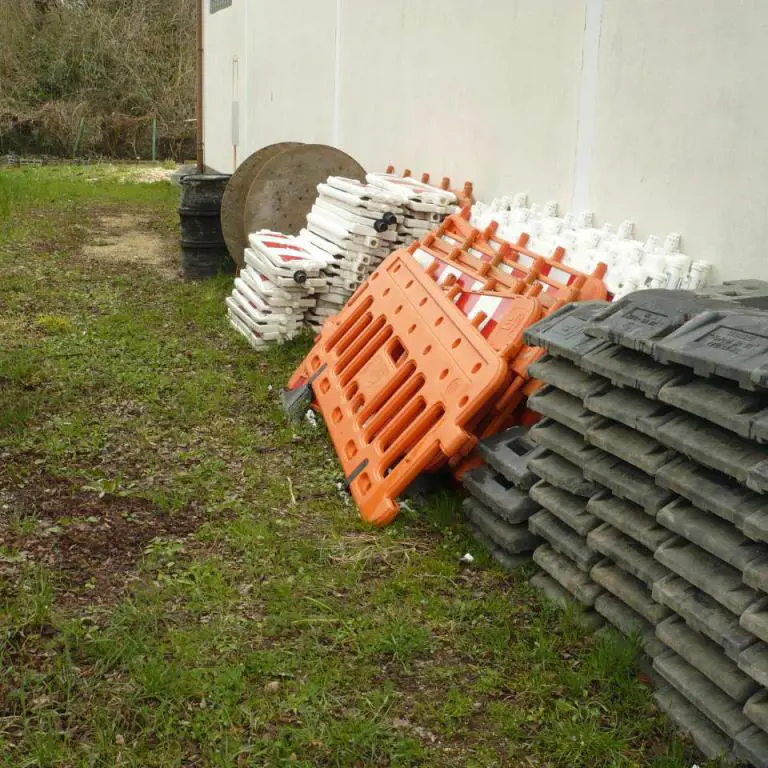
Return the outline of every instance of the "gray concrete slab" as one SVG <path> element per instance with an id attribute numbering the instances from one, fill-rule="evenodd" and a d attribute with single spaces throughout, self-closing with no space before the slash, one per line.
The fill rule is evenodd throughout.
<path id="1" fill-rule="evenodd" d="M 635 636 L 639 638 L 644 651 L 652 658 L 659 654 L 664 652 L 664 647 L 655 636 L 654 629 L 645 619 L 634 611 L 622 601 L 609 593 L 603 593 L 595 599 L 595 610 L 624 635 L 630 637 Z"/>
<path id="2" fill-rule="evenodd" d="M 691 738 L 696 746 L 705 756 L 709 760 L 714 760 L 722 757 L 728 760 L 732 749 L 732 741 L 683 696 L 666 683 L 654 693 L 654 699 L 659 707 L 682 732 Z"/>
<path id="3" fill-rule="evenodd" d="M 654 660 L 653 669 L 703 713 L 706 717 L 731 738 L 750 726 L 750 722 L 743 713 L 741 705 L 735 701 L 705 676 L 676 653 L 671 651 L 658 655 Z"/>
<path id="4" fill-rule="evenodd" d="M 737 703 L 743 703 L 760 688 L 755 681 L 741 670 L 736 662 L 727 657 L 720 646 L 691 628 L 679 616 L 672 616 L 656 625 L 656 635 L 661 641 L 716 685 Z"/>
<path id="5" fill-rule="evenodd" d="M 740 625 L 738 617 L 707 594 L 676 574 L 672 574 L 654 583 L 652 591 L 653 599 L 667 606 L 681 617 L 695 630 L 708 637 L 722 647 L 729 658 L 736 661 L 741 653 L 757 640 L 756 636 Z"/>
<path id="6" fill-rule="evenodd" d="M 696 295 L 707 298 L 733 302 L 743 307 L 750 307 L 758 309 L 768 309 L 768 282 L 762 280 L 749 278 L 737 280 L 726 281 L 722 283 L 701 288 L 696 290 Z"/>
<path id="7" fill-rule="evenodd" d="M 721 297 L 716 299 L 698 295 L 692 292 L 663 289 L 654 289 L 634 292 L 615 301 L 601 312 L 595 314 L 587 326 L 587 333 L 649 354 L 654 350 L 655 346 L 695 316 L 709 309 L 730 309 L 735 305 Z"/>
<path id="8" fill-rule="evenodd" d="M 584 608 L 571 597 L 570 593 L 566 590 L 550 576 L 542 571 L 533 575 L 530 580 L 531 585 L 542 592 L 546 599 L 558 606 L 561 610 L 570 612 L 577 624 L 583 628 L 585 632 L 592 633 L 605 625 L 605 620 L 593 610 Z"/>
<path id="9" fill-rule="evenodd" d="M 657 486 L 652 477 L 641 470 L 601 450 L 598 456 L 590 458 L 583 466 L 584 477 L 605 487 L 616 496 L 642 506 L 646 514 L 655 516 L 657 512 L 676 497 L 668 489 Z"/>
<path id="10" fill-rule="evenodd" d="M 582 435 L 586 435 L 589 429 L 604 422 L 604 418 L 586 409 L 581 400 L 565 392 L 551 386 L 547 386 L 528 398 L 527 404 L 528 408 L 565 426 Z"/>
<path id="11" fill-rule="evenodd" d="M 657 580 L 662 578 L 668 574 L 668 569 L 658 562 L 654 558 L 647 548 L 636 542 L 609 524 L 605 523 L 588 534 L 587 541 L 589 546 L 614 562 L 624 570 L 650 587 Z"/>
<path id="12" fill-rule="evenodd" d="M 522 490 L 526 491 L 539 479 L 528 470 L 528 463 L 530 459 L 541 454 L 541 451 L 529 436 L 529 431 L 522 427 L 514 427 L 479 442 L 478 450 L 488 464 L 516 487 Z"/>
<path id="13" fill-rule="evenodd" d="M 761 414 L 756 416 L 755 416 L 751 424 L 751 430 L 750 437 L 760 443 L 764 443 L 768 442 L 768 414 Z"/>
<path id="14" fill-rule="evenodd" d="M 763 511 L 768 514 L 768 498 L 761 496 L 746 488 L 736 480 L 718 471 L 702 466 L 683 457 L 661 468 L 656 475 L 657 484 L 688 499 L 699 508 L 732 523 L 738 528 L 744 530 L 746 520 L 756 513 Z"/>
<path id="15" fill-rule="evenodd" d="M 584 399 L 584 405 L 593 412 L 618 422 L 632 429 L 645 433 L 649 429 L 645 425 L 647 419 L 653 419 L 657 420 L 672 413 L 673 409 L 658 401 L 647 398 L 642 392 L 629 388 L 612 387 L 596 394 L 591 395 Z"/>
<path id="16" fill-rule="evenodd" d="M 659 393 L 659 400 L 718 425 L 748 439 L 752 436 L 754 422 L 762 417 L 768 419 L 768 411 L 764 394 L 745 391 L 733 383 L 725 380 L 711 380 L 695 378 L 690 381 L 665 385 Z"/>
<path id="17" fill-rule="evenodd" d="M 746 389 L 750 390 L 768 385 L 768 313 L 751 310 L 727 310 L 706 312 L 693 319 L 655 346 L 653 354 L 660 362 L 687 366 L 700 376 L 705 377 L 717 375 L 734 381 Z"/>
<path id="18" fill-rule="evenodd" d="M 544 419 L 531 428 L 529 437 L 539 445 L 561 456 L 577 466 L 583 466 L 589 459 L 597 456 L 596 449 L 588 445 L 584 440 L 582 436 L 550 419 Z"/>
<path id="19" fill-rule="evenodd" d="M 549 484 L 562 490 L 584 498 L 589 498 L 600 490 L 600 486 L 593 482 L 586 480 L 580 467 L 551 451 L 547 451 L 541 456 L 530 461 L 529 468 L 534 474 Z"/>
<path id="20" fill-rule="evenodd" d="M 582 370 L 569 360 L 546 355 L 538 361 L 530 365 L 528 370 L 531 377 L 542 381 L 574 396 L 583 401 L 588 396 L 601 391 L 610 386 L 610 382 L 602 377 L 591 374 Z"/>
<path id="21" fill-rule="evenodd" d="M 525 563 L 530 562 L 531 558 L 530 553 L 526 553 L 515 555 L 510 554 L 497 545 L 493 541 L 487 534 L 470 521 L 467 522 L 468 526 L 473 537 L 478 543 L 481 546 L 488 551 L 492 558 L 502 567 L 506 570 L 512 571 Z"/>
<path id="22" fill-rule="evenodd" d="M 744 610 L 740 618 L 741 626 L 768 644 L 768 596 L 763 596 L 758 600 Z"/>
<path id="23" fill-rule="evenodd" d="M 739 668 L 759 685 L 765 688 L 768 684 L 768 645 L 763 642 L 759 641 L 740 653 L 738 660 Z"/>
<path id="24" fill-rule="evenodd" d="M 768 555 L 764 554 L 760 557 L 753 560 L 744 567 L 742 576 L 745 583 L 751 587 L 765 593 L 768 592 Z M 764 549 L 767 545 L 760 544 L 760 547 Z"/>
<path id="25" fill-rule="evenodd" d="M 756 565 L 764 564 L 768 568 L 768 547 L 752 540 L 746 536 L 731 523 L 698 508 L 686 499 L 677 499 L 658 512 L 657 521 L 668 529 L 691 541 L 741 572 L 750 562 L 757 561 Z"/>
<path id="26" fill-rule="evenodd" d="M 684 539 L 676 537 L 662 544 L 656 551 L 654 556 L 657 561 L 684 578 L 692 584 L 708 594 L 738 616 L 758 598 L 757 591 L 745 585 L 742 581 L 740 572 L 694 544 Z"/>
<path id="27" fill-rule="evenodd" d="M 549 315 L 527 329 L 525 333 L 526 344 L 545 348 L 554 356 L 561 357 L 577 362 L 589 351 L 605 345 L 604 341 L 587 335 L 584 330 L 587 323 L 607 306 L 606 302 L 592 301 L 588 302 L 574 302 Z"/>
<path id="28" fill-rule="evenodd" d="M 749 515 L 744 519 L 741 528 L 745 534 L 754 540 L 759 541 L 764 543 L 768 543 L 768 510 L 762 510 Z"/>
<path id="29" fill-rule="evenodd" d="M 648 549 L 650 556 L 659 545 L 668 540 L 674 535 L 667 528 L 658 524 L 653 517 L 646 514 L 643 508 L 629 501 L 617 497 L 608 493 L 593 496 L 586 505 L 587 511 L 599 519 L 609 524 Z"/>
<path id="30" fill-rule="evenodd" d="M 587 500 L 583 498 L 567 492 L 548 484 L 544 481 L 539 481 L 530 491 L 530 497 L 538 505 L 547 510 L 559 520 L 567 525 L 584 538 L 589 532 L 600 524 L 600 520 L 587 511 Z"/>
<path id="31" fill-rule="evenodd" d="M 577 567 L 575 563 L 557 551 L 547 544 L 542 544 L 533 553 L 533 561 L 563 587 L 580 603 L 591 608 L 595 599 L 602 591 L 600 585 L 596 584 L 588 574 Z"/>
<path id="32" fill-rule="evenodd" d="M 768 489 L 768 446 L 763 446 L 743 438 L 712 423 L 686 413 L 678 412 L 674 417 L 666 421 L 659 429 L 657 435 L 659 441 L 668 447 L 679 452 L 701 464 L 726 474 L 758 492 Z"/>
<path id="33" fill-rule="evenodd" d="M 768 734 L 753 725 L 748 729 L 743 731 L 736 736 L 734 740 L 734 757 L 738 760 L 743 761 L 756 768 L 768 768 Z"/>
<path id="34" fill-rule="evenodd" d="M 647 621 L 654 626 L 669 616 L 671 612 L 669 608 L 655 601 L 647 585 L 622 569 L 610 560 L 605 559 L 594 565 L 589 574 L 594 582 L 621 600 Z"/>
<path id="35" fill-rule="evenodd" d="M 745 704 L 744 709 L 744 713 L 752 723 L 762 730 L 768 732 L 768 690 L 761 688 Z M 765 670 L 768 672 L 768 665 Z"/>
<path id="36" fill-rule="evenodd" d="M 616 346 L 597 348 L 584 356 L 580 363 L 582 369 L 610 380 L 616 386 L 632 388 L 640 391 L 650 398 L 657 398 L 662 387 L 674 381 L 681 381 L 689 379 L 691 374 L 678 366 L 666 366 L 655 361 L 642 353 Z"/>
<path id="37" fill-rule="evenodd" d="M 463 510 L 472 523 L 484 533 L 497 546 L 512 555 L 516 555 L 527 552 L 532 552 L 540 542 L 531 532 L 527 524 L 511 525 L 498 517 L 490 510 L 475 499 L 471 497 L 463 501 Z"/>
<path id="38" fill-rule="evenodd" d="M 764 494 L 768 494 L 768 461 L 763 461 L 758 464 L 752 466 L 748 471 L 746 483 L 747 487 L 759 493 Z"/>
<path id="39" fill-rule="evenodd" d="M 548 511 L 543 510 L 530 517 L 529 526 L 532 533 L 548 542 L 553 548 L 570 559 L 583 571 L 588 572 L 591 567 L 599 559 L 599 555 L 588 545 L 584 537 L 577 534 L 573 529 L 561 522 Z"/>
<path id="40" fill-rule="evenodd" d="M 486 465 L 464 473 L 460 481 L 468 491 L 498 516 L 510 524 L 517 524 L 525 522 L 539 508 L 526 492 L 518 489 L 502 475 Z"/>
<path id="41" fill-rule="evenodd" d="M 677 456 L 676 452 L 664 446 L 655 439 L 620 424 L 612 422 L 595 426 L 588 431 L 587 438 L 590 444 L 607 452 L 625 461 L 650 475 L 654 475 L 658 470 Z"/>

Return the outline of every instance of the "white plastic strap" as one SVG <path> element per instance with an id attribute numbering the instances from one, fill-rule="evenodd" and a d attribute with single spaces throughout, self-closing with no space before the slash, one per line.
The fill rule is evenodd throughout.
<path id="1" fill-rule="evenodd" d="M 275 267 L 273 263 L 262 253 L 253 249 L 245 249 L 245 262 L 263 275 L 267 276 L 271 282 L 284 289 L 302 293 L 311 293 L 314 289 L 322 288 L 325 284 L 325 279 L 321 277 L 308 277 L 304 282 L 298 283 L 294 278 L 299 270 L 287 270 Z M 315 274 L 319 275 L 319 268 Z"/>
<path id="2" fill-rule="evenodd" d="M 382 214 L 364 209 L 351 207 L 321 195 L 316 200 L 314 204 L 317 207 L 345 221 L 350 221 L 375 230 L 374 225 L 376 221 L 380 220 Z"/>
<path id="3" fill-rule="evenodd" d="M 364 196 L 364 193 L 358 194 L 353 194 L 335 188 L 329 184 L 320 183 L 317 188 L 320 198 L 325 197 L 351 208 L 357 208 L 369 211 L 371 216 L 378 218 L 382 213 L 392 213 L 398 215 L 402 214 L 401 206 L 397 203 L 393 204 L 378 201 L 369 197 Z"/>
<path id="4" fill-rule="evenodd" d="M 262 236 L 258 233 L 249 235 L 249 241 L 252 249 L 264 256 L 275 268 L 293 273 L 301 270 L 309 276 L 317 276 L 320 270 L 320 266 L 306 249 L 298 238 L 292 238 L 287 242 L 283 239 Z"/>
<path id="5" fill-rule="evenodd" d="M 399 207 L 403 201 L 402 195 L 389 193 L 382 188 L 368 184 L 363 183 L 358 180 L 332 176 L 327 179 L 327 184 L 332 187 L 338 190 L 359 196 L 365 200 L 369 200 L 388 204 L 394 207 Z"/>
<path id="6" fill-rule="evenodd" d="M 355 231 L 355 226 L 347 223 L 337 217 L 333 217 L 320 209 L 314 208 L 307 216 L 308 229 L 323 237 L 337 241 L 349 240 L 357 237 L 365 245 L 371 247 L 379 247 L 381 242 L 378 233 L 370 234 L 367 227 L 364 231 Z"/>
<path id="7" fill-rule="evenodd" d="M 314 305 L 315 300 L 301 293 L 289 292 L 281 289 L 251 266 L 247 264 L 241 271 L 240 276 L 253 290 L 261 296 L 265 303 L 274 308 L 290 306 L 298 309 Z"/>
<path id="8" fill-rule="evenodd" d="M 243 277 L 237 277 L 234 282 L 234 286 L 235 290 L 240 292 L 250 303 L 253 307 L 263 315 L 268 316 L 273 318 L 275 323 L 283 324 L 287 324 L 289 315 L 293 315 L 293 308 L 289 307 L 278 309 L 267 304 L 261 296 L 246 281 Z"/>
<path id="9" fill-rule="evenodd" d="M 328 221 L 337 227 L 341 227 L 352 234 L 362 235 L 370 237 L 382 237 L 384 233 L 378 233 L 373 226 L 373 221 L 353 214 L 333 206 L 329 206 L 318 199 L 313 206 L 307 220 L 311 221 L 310 216 L 315 217 L 319 217 Z"/>
<path id="10" fill-rule="evenodd" d="M 417 202 L 430 203 L 446 206 L 457 204 L 457 199 L 453 193 L 418 181 L 412 177 L 401 177 L 393 174 L 379 173 L 373 173 L 366 176 L 368 183 L 398 194 L 402 194 L 406 200 L 413 200 Z"/>
<path id="11" fill-rule="evenodd" d="M 244 337 L 254 349 L 258 350 L 265 349 L 269 346 L 262 338 L 251 331 L 239 318 L 232 310 L 228 310 L 228 318 L 231 326 Z"/>
<path id="12" fill-rule="evenodd" d="M 251 318 L 240 304 L 232 297 L 226 298 L 226 304 L 230 312 L 234 314 L 237 318 L 243 324 L 255 335 L 265 341 L 275 341 L 280 339 L 282 335 L 279 331 L 271 330 L 264 330 Z"/>

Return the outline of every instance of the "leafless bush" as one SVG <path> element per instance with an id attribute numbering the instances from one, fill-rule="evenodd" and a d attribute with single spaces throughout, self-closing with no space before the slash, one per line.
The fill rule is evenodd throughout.
<path id="1" fill-rule="evenodd" d="M 177 158 L 194 144 L 194 127 L 188 121 L 194 115 L 194 56 L 195 0 L 0 0 L 0 151 L 35 151 L 63 154 L 72 153 L 77 135 L 82 132 L 79 151 L 119 157 L 146 157 L 150 150 L 152 120 L 156 118 L 162 154 Z"/>

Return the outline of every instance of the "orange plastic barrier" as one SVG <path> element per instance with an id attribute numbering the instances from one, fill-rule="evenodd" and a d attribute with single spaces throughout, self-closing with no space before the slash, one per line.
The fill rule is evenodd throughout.
<path id="1" fill-rule="evenodd" d="M 559 291 L 565 288 L 578 288 L 579 300 L 607 299 L 608 291 L 602 279 L 607 271 L 607 265 L 600 264 L 592 275 L 585 275 L 577 270 L 562 263 L 565 253 L 564 249 L 558 248 L 552 257 L 547 258 L 527 249 L 528 236 L 523 234 L 518 244 L 511 244 L 496 235 L 498 224 L 494 222 L 481 234 L 469 221 L 470 209 L 465 207 L 461 213 L 448 217 L 436 231 L 435 236 L 461 241 L 495 264 L 500 270 L 521 278 L 542 282 L 545 293 L 551 290 Z"/>
<path id="2" fill-rule="evenodd" d="M 507 371 L 504 360 L 408 253 L 400 250 L 388 258 L 337 317 L 337 324 L 323 333 L 289 385 L 292 390 L 310 383 L 317 404 L 325 419 L 353 495 L 365 520 L 379 526 L 389 523 L 400 511 L 395 498 L 438 456 L 453 456 L 477 442 L 465 427 L 503 385 Z M 521 342 L 527 315 L 520 310 L 511 314 L 507 322 L 520 324 L 509 331 Z"/>
<path id="3" fill-rule="evenodd" d="M 470 181 L 465 181 L 461 189 L 451 187 L 451 177 L 442 177 L 440 184 L 436 184 L 431 181 L 431 174 L 426 172 L 421 174 L 420 181 L 425 184 L 429 184 L 454 193 L 461 206 L 470 206 L 475 203 L 473 183 Z M 413 176 L 412 170 L 406 167 L 402 174 L 403 178 L 409 178 Z M 386 174 L 396 174 L 396 170 L 394 165 L 389 165 L 386 169 Z"/>
<path id="4" fill-rule="evenodd" d="M 562 248 L 548 259 L 526 249 L 527 237 L 512 245 L 497 236 L 494 224 L 482 232 L 469 223 L 469 208 L 448 217 L 436 231 L 421 242 L 391 254 L 358 290 L 339 315 L 327 321 L 313 348 L 289 382 L 289 396 L 309 397 L 323 414 L 352 492 L 364 520 L 380 526 L 389 523 L 400 511 L 396 499 L 420 473 L 449 464 L 457 476 L 483 462 L 475 449 L 478 441 L 516 423 L 531 423 L 536 417 L 525 408 L 526 398 L 542 385 L 529 377 L 528 368 L 544 351 L 524 344 L 524 329 L 568 302 L 607 297 L 603 265 L 587 276 L 562 263 Z"/>

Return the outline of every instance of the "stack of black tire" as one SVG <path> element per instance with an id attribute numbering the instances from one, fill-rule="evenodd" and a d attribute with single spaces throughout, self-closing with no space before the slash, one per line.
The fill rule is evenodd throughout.
<path id="1" fill-rule="evenodd" d="M 722 300 L 669 291 L 643 291 L 610 305 L 594 302 L 570 305 L 529 329 L 525 342 L 546 348 L 549 354 L 531 368 L 531 374 L 547 384 L 528 404 L 545 418 L 528 434 L 545 451 L 527 464 L 540 479 L 530 490 L 531 499 L 543 509 L 529 518 L 530 531 L 547 541 L 534 552 L 534 560 L 571 595 L 627 634 L 638 634 L 654 665 L 657 702 L 710 758 L 721 754 L 768 768 L 768 494 L 768 399 L 768 313 Z"/>
<path id="2" fill-rule="evenodd" d="M 188 173 L 179 178 L 183 189 L 181 204 L 179 210 L 181 229 L 182 263 L 182 272 L 185 279 L 196 280 L 214 277 L 221 272 L 234 272 L 234 263 L 229 255 L 222 230 L 221 217 L 222 199 L 230 176 Z"/>

